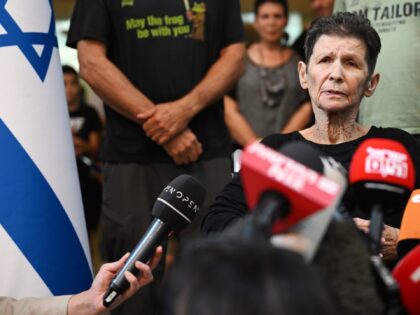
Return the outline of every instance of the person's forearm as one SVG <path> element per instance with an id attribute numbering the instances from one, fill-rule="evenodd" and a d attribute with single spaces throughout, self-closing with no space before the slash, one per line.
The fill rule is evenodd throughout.
<path id="1" fill-rule="evenodd" d="M 229 97 L 225 97 L 225 122 L 232 137 L 235 141 L 243 147 L 259 139 L 258 137 L 248 122 L 239 111 L 237 103 Z"/>
<path id="2" fill-rule="evenodd" d="M 196 87 L 183 98 L 188 107 L 188 111 L 192 117 L 209 105 L 221 99 L 243 73 L 244 69 L 245 46 L 241 43 L 237 43 L 228 46 L 222 50 L 220 58 L 214 63 L 205 76 Z"/>
<path id="3" fill-rule="evenodd" d="M 80 67 L 80 75 L 99 96 L 101 99 L 119 113 L 134 121 L 138 122 L 136 115 L 153 107 L 155 105 L 133 85 L 128 79 L 106 56 L 106 48 L 102 43 L 91 41 L 82 40 L 77 44 Z"/>
<path id="4" fill-rule="evenodd" d="M 70 299 L 68 303 L 67 310 L 67 315 L 98 315 L 103 313 L 103 309 L 98 309 L 93 301 L 94 297 L 89 294 L 87 290 L 83 292 L 75 295 L 73 295 Z"/>

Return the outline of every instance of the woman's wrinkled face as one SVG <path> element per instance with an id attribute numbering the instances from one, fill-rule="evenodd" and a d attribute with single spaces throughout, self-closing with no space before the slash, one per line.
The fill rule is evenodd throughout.
<path id="1" fill-rule="evenodd" d="M 284 8 L 281 4 L 269 2 L 267 2 L 260 5 L 255 20 L 254 27 L 258 33 L 261 39 L 266 41 L 273 42 L 277 42 L 283 37 L 284 29 L 287 24 L 287 18 L 285 14 Z"/>
<path id="2" fill-rule="evenodd" d="M 368 65 L 366 59 L 366 45 L 359 39 L 352 37 L 342 37 L 335 35 L 322 35 L 316 42 L 311 56 L 308 65 L 301 62 L 299 65 L 299 74 L 302 87 L 308 89 L 313 106 L 318 108 L 327 112 L 333 112 L 340 111 L 359 106 L 363 96 L 371 96 L 380 77 L 376 74 L 369 77 Z"/>

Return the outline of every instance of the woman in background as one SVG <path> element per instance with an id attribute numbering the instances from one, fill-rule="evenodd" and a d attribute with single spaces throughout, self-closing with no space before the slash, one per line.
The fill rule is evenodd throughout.
<path id="1" fill-rule="evenodd" d="M 238 81 L 232 95 L 225 97 L 225 120 L 234 141 L 242 147 L 260 138 L 273 133 L 284 132 L 290 132 L 302 129 L 307 126 L 311 118 L 312 112 L 307 92 L 302 89 L 299 83 L 297 68 L 300 58 L 298 54 L 283 44 L 284 39 L 287 39 L 287 35 L 284 31 L 288 20 L 288 5 L 286 0 L 256 0 L 255 5 L 255 20 L 254 27 L 259 36 L 260 40 L 249 47 L 247 53 L 245 74 Z"/>

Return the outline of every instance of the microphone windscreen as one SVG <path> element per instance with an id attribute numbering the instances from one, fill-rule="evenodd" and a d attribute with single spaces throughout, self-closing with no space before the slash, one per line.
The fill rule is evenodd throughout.
<path id="1" fill-rule="evenodd" d="M 290 206 L 289 214 L 284 218 L 275 222 L 273 226 L 273 233 L 280 233 L 302 219 L 330 205 L 336 200 L 336 196 L 340 193 L 340 185 L 323 176 L 318 172 L 303 165 L 297 161 L 260 143 L 255 143 L 246 147 L 242 155 L 241 178 L 248 207 L 252 210 L 257 204 L 263 194 L 267 192 L 274 192 L 284 197 L 288 202 Z M 286 148 L 286 150 L 295 151 L 294 154 L 303 155 L 310 161 L 320 160 L 319 153 L 308 144 L 300 142 Z M 319 169 L 318 162 L 312 163 L 315 168 Z"/>
<path id="2" fill-rule="evenodd" d="M 179 230 L 191 223 L 199 211 L 201 206 L 204 201 L 206 194 L 205 188 L 194 177 L 184 174 L 177 177 L 166 186 L 158 197 L 152 209 L 152 215 L 165 223 L 175 231 Z"/>
<path id="3" fill-rule="evenodd" d="M 405 147 L 398 142 L 390 139 L 371 138 L 366 140 L 359 146 L 354 154 L 350 165 L 349 174 L 349 183 L 351 187 L 350 193 L 366 211 L 370 211 L 373 204 L 379 204 L 383 205 L 386 211 L 392 211 L 400 208 L 402 203 L 406 202 L 410 191 L 414 188 L 415 174 L 413 163 L 411 157 Z"/>
<path id="4" fill-rule="evenodd" d="M 349 178 L 351 184 L 358 182 L 369 182 L 388 183 L 392 185 L 403 187 L 409 190 L 414 189 L 415 175 L 413 163 L 409 154 L 405 147 L 400 142 L 388 139 L 372 138 L 364 141 L 357 149 L 352 159 L 350 167 Z"/>
<path id="5" fill-rule="evenodd" d="M 404 212 L 402 221 L 400 229 L 400 233 L 397 247 L 399 258 L 404 256 L 417 245 L 420 245 L 420 189 L 418 189 L 413 191 L 410 197 Z"/>
<path id="6" fill-rule="evenodd" d="M 397 281 L 400 287 L 401 296 L 403 303 L 407 310 L 410 315 L 420 315 L 420 244 L 412 250 L 402 259 L 400 261 L 394 269 L 392 273 L 394 277 Z"/>
<path id="7" fill-rule="evenodd" d="M 342 198 L 347 186 L 347 181 L 346 172 L 342 165 L 330 157 L 322 157 L 321 160 L 324 168 L 323 172 L 326 177 L 332 180 L 340 186 L 340 192 L 337 194 L 336 199 L 330 206 L 304 219 L 289 229 L 289 232 L 298 235 L 306 241 L 305 244 L 298 247 L 305 260 L 309 262 L 312 261 L 318 249 L 334 215 L 342 201 Z M 277 234 L 272 237 L 271 241 L 274 246 L 282 247 L 289 237 L 288 235 Z"/>

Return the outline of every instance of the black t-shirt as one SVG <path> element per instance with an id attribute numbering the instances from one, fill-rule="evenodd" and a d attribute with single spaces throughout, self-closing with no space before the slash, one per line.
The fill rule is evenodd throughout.
<path id="1" fill-rule="evenodd" d="M 69 112 L 70 118 L 70 123 L 72 131 L 76 136 L 86 141 L 88 140 L 90 132 L 101 132 L 101 123 L 98 115 L 95 109 L 85 104 L 81 104 L 77 110 L 73 112 Z"/>
<path id="2" fill-rule="evenodd" d="M 156 104 L 177 100 L 187 93 L 202 80 L 209 69 L 220 56 L 221 49 L 231 44 L 243 41 L 243 30 L 240 14 L 239 1 L 235 0 L 188 1 L 189 11 L 184 0 L 78 0 L 72 17 L 67 44 L 71 47 L 76 47 L 78 40 L 91 39 L 103 42 L 107 47 L 107 56 L 143 94 Z M 163 149 L 146 136 L 139 124 L 129 120 L 107 106 L 105 108 L 107 120 L 106 133 L 102 155 L 105 160 L 113 162 L 134 162 L 147 163 L 159 161 L 172 161 Z M 219 101 L 200 112 L 188 125 L 203 145 L 203 158 L 227 156 L 229 152 L 229 138 L 223 115 L 223 101 Z"/>
<path id="3" fill-rule="evenodd" d="M 310 144 L 314 146 L 324 154 L 333 158 L 339 162 L 348 170 L 353 155 L 358 146 L 365 140 L 369 138 L 383 138 L 395 140 L 401 143 L 408 151 L 414 163 L 416 174 L 416 179 L 415 188 L 420 187 L 420 145 L 414 137 L 404 131 L 393 128 L 385 128 L 371 127 L 368 133 L 364 136 L 349 142 L 333 145 L 325 145 L 319 144 L 306 140 L 299 132 L 295 132 L 288 134 L 277 134 L 271 135 L 263 139 L 262 143 L 273 148 L 277 149 L 287 142 L 294 141 L 302 141 Z M 234 221 L 248 213 L 248 209 L 239 175 L 235 174 L 231 182 L 227 184 L 210 208 L 208 213 L 202 223 L 202 231 L 206 233 L 224 230 L 229 225 Z M 384 216 L 384 223 L 395 227 L 399 227 L 401 222 L 404 206 L 402 204 L 401 211 L 390 216 Z M 353 217 L 359 217 L 368 219 L 368 214 L 359 212 L 349 209 L 350 213 Z"/>

